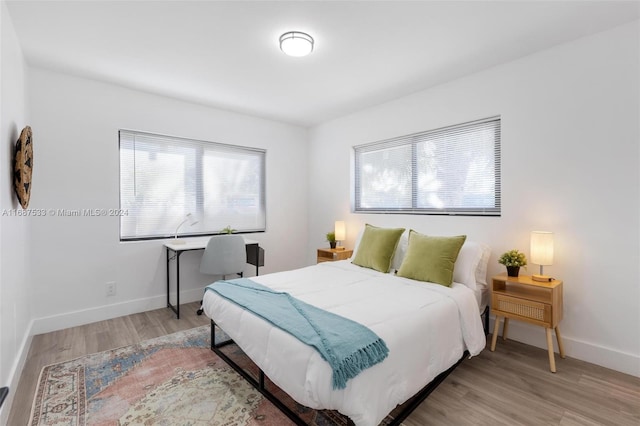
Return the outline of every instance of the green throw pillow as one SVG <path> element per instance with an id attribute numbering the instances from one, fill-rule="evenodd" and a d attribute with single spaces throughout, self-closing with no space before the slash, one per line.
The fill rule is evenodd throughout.
<path id="1" fill-rule="evenodd" d="M 381 228 L 366 224 L 364 232 L 361 239 L 354 259 L 352 263 L 356 265 L 387 273 L 390 267 L 391 261 L 401 235 L 404 231 L 404 228 Z"/>
<path id="2" fill-rule="evenodd" d="M 436 283 L 446 286 L 452 286 L 454 266 L 460 250 L 466 239 L 466 235 L 450 237 L 436 237 L 424 235 L 411 230 L 409 236 L 409 242 L 406 255 L 397 274 L 399 276 L 416 280 Z"/>

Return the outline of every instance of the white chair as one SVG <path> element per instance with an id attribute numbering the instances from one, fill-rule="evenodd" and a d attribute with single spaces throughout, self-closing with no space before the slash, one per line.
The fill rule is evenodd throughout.
<path id="1" fill-rule="evenodd" d="M 200 268 L 200 272 L 204 274 L 221 276 L 225 280 L 227 275 L 236 274 L 242 278 L 247 258 L 245 242 L 243 236 L 229 234 L 227 235 L 219 235 L 211 237 L 204 251 L 201 261 Z M 196 312 L 199 316 L 203 311 L 202 307 Z"/>

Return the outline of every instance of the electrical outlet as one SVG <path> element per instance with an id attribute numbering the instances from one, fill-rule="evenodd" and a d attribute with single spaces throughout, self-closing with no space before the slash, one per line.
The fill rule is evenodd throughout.
<path id="1" fill-rule="evenodd" d="M 116 282 L 107 282 L 106 285 L 106 296 L 115 296 L 116 294 Z"/>

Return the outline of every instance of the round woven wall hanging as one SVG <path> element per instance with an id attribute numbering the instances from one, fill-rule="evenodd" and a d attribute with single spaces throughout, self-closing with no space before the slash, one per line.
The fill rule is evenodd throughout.
<path id="1" fill-rule="evenodd" d="M 33 160 L 32 131 L 30 127 L 26 126 L 21 132 L 20 137 L 16 142 L 16 146 L 14 162 L 14 188 L 19 201 L 23 209 L 27 209 L 30 198 Z"/>

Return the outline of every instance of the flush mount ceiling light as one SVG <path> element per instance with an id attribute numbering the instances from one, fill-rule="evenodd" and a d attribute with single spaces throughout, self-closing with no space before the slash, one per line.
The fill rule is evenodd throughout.
<path id="1" fill-rule="evenodd" d="M 310 35 L 300 32 L 292 31 L 282 34 L 279 39 L 280 45 L 280 49 L 286 54 L 290 56 L 299 57 L 305 56 L 309 54 L 313 51 L 314 41 Z"/>

